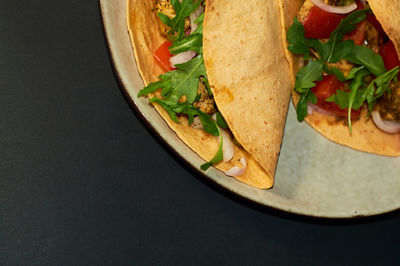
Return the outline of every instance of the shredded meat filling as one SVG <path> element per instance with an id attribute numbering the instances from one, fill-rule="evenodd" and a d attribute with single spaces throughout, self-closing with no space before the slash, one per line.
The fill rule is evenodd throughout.
<path id="1" fill-rule="evenodd" d="M 199 100 L 196 102 L 192 104 L 203 112 L 208 114 L 212 114 L 216 111 L 215 107 L 215 103 L 213 98 L 208 93 L 207 89 L 203 83 L 201 81 L 199 84 L 198 90 L 198 94 L 201 94 L 201 96 Z"/>
<path id="2" fill-rule="evenodd" d="M 375 110 L 379 112 L 382 118 L 382 119 L 387 120 L 396 121 L 400 121 L 400 82 L 396 82 L 398 83 L 391 84 L 390 89 L 391 87 L 391 91 L 390 93 L 388 92 L 383 95 L 377 102 L 374 109 Z"/>

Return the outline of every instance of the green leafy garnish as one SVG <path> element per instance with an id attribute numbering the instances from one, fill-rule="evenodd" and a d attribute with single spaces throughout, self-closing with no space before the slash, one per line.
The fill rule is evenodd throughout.
<path id="1" fill-rule="evenodd" d="M 348 108 L 348 120 L 350 133 L 352 132 L 351 117 L 352 110 L 358 110 L 367 101 L 369 112 L 371 112 L 376 100 L 389 90 L 389 85 L 397 76 L 399 72 L 399 67 L 395 68 L 387 72 L 382 57 L 378 54 L 374 53 L 370 48 L 360 45 L 355 45 L 352 40 L 343 40 L 346 34 L 356 29 L 357 25 L 361 22 L 366 19 L 366 14 L 371 10 L 365 9 L 355 11 L 343 19 L 335 30 L 331 34 L 329 40 L 325 42 L 315 39 L 311 39 L 305 38 L 305 30 L 302 24 L 295 17 L 293 25 L 287 31 L 288 50 L 297 55 L 303 55 L 305 60 L 310 59 L 310 49 L 312 49 L 318 54 L 307 65 L 301 68 L 296 77 L 295 90 L 301 96 L 297 106 L 297 117 L 299 121 L 303 121 L 307 114 L 308 103 L 316 103 L 317 99 L 310 89 L 316 85 L 315 81 L 322 80 L 323 72 L 334 76 L 342 82 L 349 82 L 349 91 L 343 91 L 339 90 L 325 101 L 335 103 L 342 109 Z M 356 65 L 346 77 L 338 67 L 331 67 L 328 63 L 336 63 L 342 60 L 348 60 Z M 363 80 L 366 75 L 373 75 L 377 78 L 367 86 Z"/>
<path id="2" fill-rule="evenodd" d="M 357 72 L 353 81 L 350 86 L 350 90 L 348 104 L 348 119 L 350 134 L 352 134 L 351 114 L 352 108 L 355 101 L 358 90 L 363 83 L 362 79 L 367 75 L 370 73 L 367 70 L 363 69 L 361 69 L 361 70 Z M 358 107 L 357 109 L 354 110 L 358 110 Z"/>
<path id="3" fill-rule="evenodd" d="M 308 113 L 308 103 L 316 104 L 317 103 L 317 99 L 314 93 L 309 89 L 303 94 L 301 94 L 301 97 L 297 105 L 296 111 L 297 113 L 297 118 L 299 122 L 302 122 L 304 120 Z"/>
<path id="4" fill-rule="evenodd" d="M 193 1 L 195 0 L 182 0 L 180 3 L 180 0 L 171 0 L 171 3 L 175 11 L 175 16 L 171 19 L 166 15 L 162 13 L 157 14 L 161 21 L 165 24 L 170 27 L 170 31 L 168 32 L 168 36 L 171 41 L 179 40 L 183 39 L 185 35 L 184 31 L 185 23 L 185 18 L 187 17 L 194 11 L 198 8 L 201 3 L 201 0 Z"/>
<path id="5" fill-rule="evenodd" d="M 322 74 L 323 64 L 319 61 L 311 61 L 309 64 L 301 68 L 297 74 L 296 79 L 295 87 L 296 91 L 297 91 L 301 93 L 308 91 L 306 90 L 315 86 L 315 81 L 321 81 L 322 79 Z"/>
<path id="6" fill-rule="evenodd" d="M 192 34 L 181 40 L 176 41 L 173 45 L 169 47 L 169 51 L 173 54 L 178 54 L 190 50 L 195 52 L 199 54 L 203 53 L 202 49 L 203 47 L 202 38 L 202 34 Z"/>
<path id="7" fill-rule="evenodd" d="M 309 50 L 310 46 L 305 37 L 305 30 L 303 25 L 299 22 L 297 18 L 294 18 L 294 22 L 290 28 L 288 29 L 287 36 L 287 40 L 289 44 L 288 46 L 288 50 L 293 53 L 299 55 L 304 55 L 309 54 Z"/>
<path id="8" fill-rule="evenodd" d="M 369 112 L 371 112 L 375 104 L 376 100 L 382 96 L 385 92 L 389 92 L 389 86 L 392 81 L 392 80 L 396 80 L 399 73 L 399 67 L 396 67 L 391 70 L 385 73 L 378 77 L 369 84 L 366 90 L 362 96 L 362 97 L 367 99 Z"/>
<path id="9" fill-rule="evenodd" d="M 211 117 L 211 116 L 203 112 L 197 108 L 187 102 L 177 103 L 173 104 L 163 99 L 154 97 L 149 100 L 150 103 L 157 103 L 161 105 L 169 114 L 171 118 L 174 122 L 179 123 L 178 114 L 187 114 L 189 126 L 193 123 L 195 115 L 198 116 L 203 126 L 203 130 L 208 133 L 214 136 L 218 136 L 219 132 L 218 128 L 215 122 Z"/>
<path id="10" fill-rule="evenodd" d="M 345 59 L 358 65 L 360 65 L 365 66 L 374 76 L 378 76 L 381 75 L 386 72 L 386 71 L 382 57 L 374 52 L 369 48 L 365 46 L 355 45 L 352 50 L 350 54 Z"/>
<path id="11" fill-rule="evenodd" d="M 315 96 L 310 89 L 316 85 L 315 81 L 322 81 L 322 75 L 323 63 L 320 61 L 311 61 L 308 65 L 304 66 L 298 73 L 296 77 L 295 90 L 301 94 L 300 100 L 297 104 L 297 118 L 299 122 L 303 121 L 307 114 L 308 106 L 308 102 L 316 104 L 317 100 Z"/>
<path id="12" fill-rule="evenodd" d="M 200 166 L 201 170 L 205 171 L 210 167 L 216 163 L 217 163 L 223 160 L 223 151 L 222 146 L 223 148 L 223 138 L 222 134 L 219 129 L 218 127 L 217 127 L 219 131 L 219 147 L 217 152 L 213 158 L 208 162 Z"/>
<path id="13" fill-rule="evenodd" d="M 217 111 L 216 115 L 216 119 L 218 126 L 219 126 L 224 129 L 227 129 L 228 127 L 228 126 L 225 120 L 219 111 L 218 113 Z"/>
<path id="14" fill-rule="evenodd" d="M 328 65 L 324 65 L 324 69 L 323 67 L 324 72 L 330 75 L 335 75 L 339 81 L 343 82 L 346 81 L 346 78 L 339 68 L 335 67 L 328 67 Z"/>
<path id="15" fill-rule="evenodd" d="M 306 60 L 309 58 L 309 49 L 311 48 L 315 49 L 323 60 L 329 63 L 335 63 L 343 59 L 350 54 L 353 48 L 354 44 L 351 40 L 343 41 L 344 36 L 355 29 L 360 22 L 366 18 L 366 14 L 370 10 L 365 9 L 363 10 L 359 10 L 352 13 L 341 21 L 337 28 L 332 33 L 328 41 L 324 43 L 316 39 L 309 39 L 305 38 L 305 30 L 303 25 L 295 17 L 293 25 L 288 29 L 287 38 L 289 43 L 288 50 L 297 55 L 304 55 Z"/>
<path id="16" fill-rule="evenodd" d="M 370 10 L 366 9 L 363 10 L 359 10 L 352 13 L 345 18 L 341 20 L 340 24 L 338 26 L 332 33 L 330 37 L 328 42 L 324 45 L 329 52 L 320 55 L 328 62 L 331 63 L 335 63 L 345 58 L 351 52 L 354 44 L 351 40 L 343 41 L 344 35 L 354 30 L 357 26 L 357 24 L 366 19 L 366 14 Z"/>
<path id="17" fill-rule="evenodd" d="M 175 65 L 178 69 L 166 73 L 159 76 L 159 81 L 150 84 L 144 88 L 139 92 L 138 97 L 143 96 L 153 92 L 161 88 L 161 92 L 166 101 L 172 104 L 176 104 L 184 94 L 188 103 L 193 103 L 197 95 L 197 89 L 199 84 L 199 80 L 201 76 L 206 76 L 206 71 L 202 55 L 199 55 L 184 64 Z"/>

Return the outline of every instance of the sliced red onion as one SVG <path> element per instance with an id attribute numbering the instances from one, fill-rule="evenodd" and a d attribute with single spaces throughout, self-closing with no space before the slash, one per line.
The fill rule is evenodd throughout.
<path id="1" fill-rule="evenodd" d="M 191 60 L 196 54 L 194 51 L 187 51 L 175 55 L 169 58 L 171 67 L 175 68 L 177 64 L 182 64 L 187 62 Z"/>
<path id="2" fill-rule="evenodd" d="M 323 10 L 330 13 L 341 14 L 347 14 L 353 11 L 357 8 L 357 6 L 356 2 L 354 2 L 351 4 L 344 6 L 335 6 L 329 5 L 325 3 L 321 0 L 311 0 L 313 4 L 317 6 Z"/>
<path id="3" fill-rule="evenodd" d="M 383 131 L 394 134 L 395 133 L 400 133 L 400 122 L 396 122 L 384 120 L 382 120 L 380 115 L 378 111 L 373 111 L 371 114 L 373 120 L 376 126 Z"/>
<path id="4" fill-rule="evenodd" d="M 313 104 L 308 103 L 308 107 L 307 111 L 308 115 L 312 115 L 313 113 L 313 107 L 311 105 Z"/>
<path id="5" fill-rule="evenodd" d="M 245 158 L 246 157 L 241 157 L 240 160 L 239 160 L 242 165 L 242 168 L 240 168 L 236 166 L 233 167 L 224 173 L 227 175 L 230 176 L 238 176 L 242 175 L 245 171 L 247 167 L 247 162 Z"/>
<path id="6" fill-rule="evenodd" d="M 222 136 L 223 142 L 222 146 L 223 154 L 223 161 L 226 162 L 230 161 L 233 157 L 234 153 L 234 145 L 229 134 L 226 130 L 222 129 L 220 129 Z"/>
<path id="7" fill-rule="evenodd" d="M 309 103 L 308 104 L 308 114 L 313 114 L 313 111 L 319 112 L 319 113 L 330 116 L 334 116 L 334 114 L 330 113 L 330 112 L 316 105 Z"/>
<path id="8" fill-rule="evenodd" d="M 191 25 L 191 29 L 190 34 L 191 34 L 197 29 L 198 25 L 199 24 L 193 22 L 204 12 L 204 10 L 203 5 L 200 4 L 200 5 L 195 11 L 191 13 L 189 17 L 190 19 Z"/>

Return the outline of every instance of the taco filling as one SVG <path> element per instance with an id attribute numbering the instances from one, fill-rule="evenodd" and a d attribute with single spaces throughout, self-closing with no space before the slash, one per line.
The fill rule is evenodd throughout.
<path id="1" fill-rule="evenodd" d="M 292 53 L 303 57 L 305 63 L 298 72 L 296 78 L 294 91 L 299 98 L 296 108 L 298 121 L 302 121 L 308 116 L 316 112 L 329 116 L 334 116 L 339 123 L 345 123 L 352 135 L 352 125 L 357 121 L 366 117 L 371 117 L 377 127 L 388 133 L 400 133 L 400 82 L 398 82 L 400 61 L 394 45 L 385 32 L 366 1 L 338 0 L 306 0 L 293 24 L 287 31 L 288 49 Z"/>
<path id="2" fill-rule="evenodd" d="M 159 80 L 148 85 L 139 92 L 138 96 L 149 96 L 149 102 L 158 104 L 167 111 L 172 121 L 179 123 L 186 121 L 192 128 L 203 131 L 219 138 L 219 149 L 213 158 L 208 162 L 202 165 L 201 169 L 205 171 L 211 166 L 222 161 L 230 161 L 233 157 L 234 149 L 231 134 L 224 119 L 218 110 L 209 86 L 203 58 L 202 38 L 203 39 L 202 25 L 204 17 L 204 1 L 182 0 L 155 0 L 153 11 L 158 18 L 160 33 L 167 40 L 153 52 L 154 61 L 166 72 L 159 76 Z M 247 166 L 246 158 L 240 158 L 241 168 L 236 166 L 225 172 L 228 176 L 237 176 L 242 175 Z"/>

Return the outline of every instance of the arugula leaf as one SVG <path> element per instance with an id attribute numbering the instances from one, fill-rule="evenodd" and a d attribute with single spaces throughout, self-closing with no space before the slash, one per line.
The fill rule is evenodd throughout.
<path id="1" fill-rule="evenodd" d="M 361 67 L 356 67 L 352 69 L 351 70 L 348 75 L 347 74 L 346 80 L 354 79 L 356 74 L 361 70 L 365 68 L 364 66 L 359 66 Z"/>
<path id="2" fill-rule="evenodd" d="M 201 170 L 205 171 L 210 167 L 216 163 L 217 163 L 223 160 L 223 148 L 222 150 L 223 144 L 223 137 L 218 127 L 217 126 L 219 133 L 220 141 L 218 150 L 214 157 L 208 162 L 200 166 Z"/>
<path id="3" fill-rule="evenodd" d="M 204 14 L 206 13 L 203 13 L 197 17 L 194 22 L 195 23 L 199 24 L 198 25 L 197 29 L 191 34 L 203 34 L 203 28 Z"/>
<path id="4" fill-rule="evenodd" d="M 161 92 L 163 97 L 169 102 L 173 103 L 177 103 L 183 95 L 185 95 L 188 103 L 193 103 L 197 95 L 197 91 L 200 77 L 202 76 L 206 76 L 206 71 L 202 55 L 198 55 L 198 56 L 183 64 L 175 65 L 178 69 L 166 73 L 159 76 L 160 81 L 150 84 L 144 88 L 139 92 L 138 97 L 143 96 L 160 88 L 162 89 Z"/>
<path id="5" fill-rule="evenodd" d="M 352 134 L 351 114 L 352 108 L 353 108 L 353 104 L 355 101 L 355 97 L 359 88 L 363 83 L 363 80 L 362 80 L 365 76 L 369 74 L 369 73 L 370 72 L 365 69 L 361 69 L 361 70 L 357 72 L 353 81 L 350 86 L 349 100 L 348 109 L 348 119 L 350 134 Z M 354 107 L 355 110 L 358 110 L 361 106 L 361 105 L 357 107 L 359 108 Z"/>
<path id="6" fill-rule="evenodd" d="M 346 81 L 346 78 L 339 68 L 335 67 L 329 67 L 328 65 L 324 65 L 323 69 L 327 74 L 331 75 L 335 75 L 339 81 L 343 82 Z"/>
<path id="7" fill-rule="evenodd" d="M 203 130 L 208 133 L 214 136 L 218 136 L 219 132 L 218 128 L 215 122 L 211 117 L 211 116 L 203 112 L 197 108 L 190 104 L 186 102 L 178 103 L 172 103 L 160 98 L 154 97 L 148 100 L 151 103 L 157 103 L 161 105 L 169 114 L 171 118 L 174 122 L 179 123 L 179 119 L 177 117 L 178 114 L 186 114 L 188 117 L 188 121 L 189 125 L 193 123 L 195 116 L 198 116 L 203 126 Z"/>
<path id="8" fill-rule="evenodd" d="M 295 17 L 294 22 L 290 28 L 289 28 L 287 33 L 288 49 L 289 51 L 295 54 L 301 55 L 308 54 L 309 52 L 309 43 L 308 45 L 307 40 L 305 37 L 305 30 L 303 25 L 299 22 L 297 18 L 296 19 Z"/>
<path id="9" fill-rule="evenodd" d="M 354 46 L 354 42 L 350 40 L 342 41 L 345 35 L 346 34 L 354 30 L 357 26 L 357 24 L 366 18 L 366 13 L 370 10 L 360 10 L 352 13 L 341 21 L 337 28 L 331 33 L 329 40 L 325 44 L 318 40 L 314 39 L 306 39 L 306 42 L 308 42 L 309 46 L 316 50 L 323 60 L 329 63 L 335 63 L 343 59 L 350 54 Z"/>
<path id="10" fill-rule="evenodd" d="M 327 97 L 326 102 L 332 102 L 336 104 L 342 109 L 344 109 L 348 107 L 349 99 L 349 93 L 341 90 L 337 90 L 336 93 L 337 94 L 332 94 L 328 99 Z"/>
<path id="11" fill-rule="evenodd" d="M 157 14 L 161 21 L 165 24 L 170 27 L 170 31 L 168 32 L 169 36 L 168 36 L 170 40 L 174 41 L 176 40 L 180 40 L 184 38 L 184 34 L 185 18 L 189 16 L 192 12 L 196 10 L 201 3 L 201 0 L 182 0 L 180 3 L 180 0 L 171 0 L 171 3 L 175 11 L 175 16 L 171 19 L 163 13 L 159 13 Z"/>
<path id="12" fill-rule="evenodd" d="M 351 40 L 347 40 L 339 43 L 334 46 L 333 43 L 331 47 L 329 47 L 329 42 L 326 44 L 330 49 L 328 57 L 326 59 L 327 62 L 332 63 L 336 63 L 341 60 L 345 58 L 352 52 L 354 46 L 354 42 Z"/>
<path id="13" fill-rule="evenodd" d="M 365 66 L 370 72 L 376 76 L 379 76 L 386 72 L 386 71 L 382 57 L 378 54 L 376 54 L 369 48 L 365 46 L 355 45 L 352 50 L 351 52 L 345 59 L 356 64 Z"/>
<path id="14" fill-rule="evenodd" d="M 335 63 L 346 57 L 351 51 L 354 44 L 353 42 L 349 40 L 343 42 L 344 35 L 354 30 L 357 26 L 357 24 L 366 19 L 366 13 L 371 10 L 365 9 L 363 10 L 359 10 L 352 13 L 345 18 L 341 20 L 340 24 L 338 26 L 332 33 L 329 40 L 325 45 L 329 48 L 329 52 L 326 54 L 321 54 L 324 60 L 330 63 Z"/>
<path id="15" fill-rule="evenodd" d="M 318 40 L 305 38 L 305 30 L 303 25 L 295 17 L 294 22 L 287 32 L 288 50 L 295 54 L 304 55 L 307 59 L 309 56 L 309 51 L 310 47 L 316 50 L 323 60 L 329 63 L 335 63 L 343 59 L 350 54 L 353 48 L 354 44 L 352 40 L 342 41 L 345 35 L 353 30 L 357 27 L 357 24 L 366 18 L 366 13 L 370 11 L 367 9 L 359 10 L 352 13 L 342 20 L 336 29 L 332 33 L 329 40 L 325 44 Z"/>
<path id="16" fill-rule="evenodd" d="M 208 79 L 207 75 L 206 77 L 205 75 L 202 79 L 203 82 L 207 89 L 208 95 L 210 96 L 214 95 L 213 94 L 210 87 Z"/>
<path id="17" fill-rule="evenodd" d="M 389 91 L 389 86 L 393 79 L 396 79 L 398 75 L 399 71 L 399 67 L 396 67 L 391 70 L 383 74 L 370 83 L 363 95 L 363 97 L 367 99 L 368 104 L 369 112 L 372 112 L 372 110 L 375 104 L 377 99 L 381 97 L 385 92 Z"/>
<path id="18" fill-rule="evenodd" d="M 360 99 L 363 90 L 359 90 L 360 86 L 363 85 L 362 79 L 367 75 L 371 73 L 363 67 L 362 67 L 350 74 L 355 76 L 350 79 L 354 79 L 350 85 L 350 92 L 346 92 L 341 90 L 337 90 L 335 94 L 325 100 L 328 102 L 336 103 L 341 109 L 349 108 L 354 110 L 358 110 L 366 99 L 362 100 Z"/>
<path id="19" fill-rule="evenodd" d="M 308 89 L 304 94 L 302 94 L 300 99 L 298 103 L 297 104 L 296 113 L 297 111 L 297 118 L 299 122 L 302 122 L 304 120 L 308 113 L 308 103 L 316 104 L 317 103 L 317 99 L 315 95 L 312 91 Z"/>
<path id="20" fill-rule="evenodd" d="M 195 53 L 201 54 L 203 49 L 203 44 L 202 40 L 203 38 L 202 34 L 192 34 L 183 39 L 175 41 L 172 46 L 168 47 L 171 54 L 178 54 L 187 51 L 191 50 L 197 52 Z"/>
<path id="21" fill-rule="evenodd" d="M 219 111 L 218 113 L 217 111 L 216 115 L 216 119 L 218 126 L 219 126 L 224 129 L 227 129 L 228 127 L 228 126 L 225 120 Z"/>
<path id="22" fill-rule="evenodd" d="M 188 103 L 193 103 L 195 98 L 196 98 L 198 85 L 199 85 L 199 78 L 202 76 L 206 76 L 206 71 L 202 55 L 198 55 L 198 56 L 183 64 L 175 65 L 179 69 L 171 72 L 177 75 L 171 75 L 173 76 L 171 80 L 172 84 L 172 92 L 168 95 L 168 100 L 174 102 L 174 103 L 178 102 L 181 97 L 185 95 Z M 170 71 L 166 74 L 171 73 Z"/>
<path id="23" fill-rule="evenodd" d="M 322 79 L 322 73 L 323 65 L 324 64 L 319 61 L 312 61 L 307 65 L 305 66 L 300 69 L 296 76 L 295 89 L 298 93 L 303 93 L 307 91 L 307 89 L 314 87 L 316 84 L 313 82 L 317 81 L 321 81 Z"/>
<path id="24" fill-rule="evenodd" d="M 152 93 L 161 88 L 163 89 L 164 93 L 168 93 L 171 88 L 171 84 L 168 80 L 166 76 L 164 80 L 163 77 L 165 75 L 160 75 L 159 78 L 160 80 L 156 82 L 151 83 L 147 86 L 138 92 L 138 97 L 146 96 L 150 93 Z"/>
<path id="25" fill-rule="evenodd" d="M 322 60 L 323 58 L 325 61 L 328 56 L 330 49 L 331 48 L 320 41 L 321 40 L 315 39 L 307 39 L 307 43 L 308 43 L 310 47 L 317 51 L 317 53 L 321 56 Z"/>

